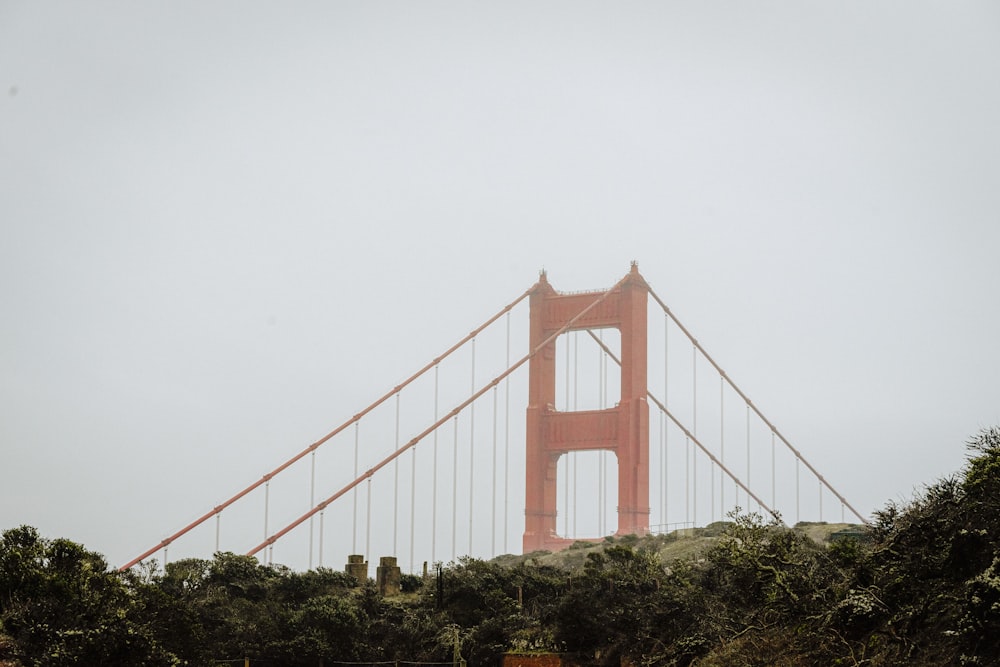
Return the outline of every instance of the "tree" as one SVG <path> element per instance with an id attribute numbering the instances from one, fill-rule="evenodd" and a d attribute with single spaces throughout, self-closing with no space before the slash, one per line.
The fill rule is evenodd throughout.
<path id="1" fill-rule="evenodd" d="M 7 651 L 14 658 L 28 665 L 107 665 L 122 664 L 169 665 L 178 663 L 176 657 L 163 649 L 141 619 L 141 608 L 136 604 L 130 578 L 109 570 L 104 557 L 66 539 L 46 540 L 33 528 L 23 526 L 3 532 L 0 538 L 0 631 L 9 637 Z"/>
<path id="2" fill-rule="evenodd" d="M 682 642 L 690 625 L 684 591 L 688 569 L 681 564 L 668 571 L 653 552 L 638 549 L 626 544 L 614 544 L 601 553 L 588 553 L 582 575 L 573 577 L 568 590 L 561 598 L 556 616 L 555 638 L 566 650 L 585 660 L 597 660 L 603 664 L 618 664 L 625 657 L 637 664 L 657 664 L 689 652 L 689 646 Z"/>

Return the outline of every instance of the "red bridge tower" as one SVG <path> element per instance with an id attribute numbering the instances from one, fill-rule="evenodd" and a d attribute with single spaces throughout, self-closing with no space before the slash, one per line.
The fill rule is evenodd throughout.
<path id="1" fill-rule="evenodd" d="M 621 336 L 621 394 L 619 404 L 609 409 L 565 412 L 555 410 L 556 374 L 556 347 L 554 341 L 530 359 L 529 366 L 529 399 L 527 411 L 525 532 L 523 538 L 523 553 L 541 549 L 557 551 L 574 542 L 557 534 L 557 464 L 561 456 L 572 451 L 605 450 L 615 452 L 618 462 L 618 534 L 645 534 L 649 526 L 649 416 L 647 400 L 647 304 L 648 286 L 634 262 L 629 274 L 604 300 L 573 324 L 571 330 L 618 328 Z M 560 294 L 552 288 L 543 272 L 530 297 L 530 349 L 536 348 L 605 293 L 599 292 Z"/>

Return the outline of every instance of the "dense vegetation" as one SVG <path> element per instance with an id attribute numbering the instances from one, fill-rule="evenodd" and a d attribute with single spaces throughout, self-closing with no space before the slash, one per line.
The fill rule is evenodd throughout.
<path id="1" fill-rule="evenodd" d="M 169 563 L 162 573 L 150 567 L 121 574 L 110 570 L 102 557 L 64 539 L 48 540 L 29 527 L 7 530 L 0 539 L 0 665 L 208 665 L 249 655 L 252 665 L 310 665 L 393 660 L 451 662 L 457 648 L 470 665 L 497 665 L 505 650 L 569 653 L 580 664 L 692 665 L 1000 665 L 1000 429 L 990 429 L 973 438 L 965 470 L 932 485 L 907 505 L 892 504 L 876 515 L 868 541 L 845 540 L 822 546 L 796 531 L 747 515 L 734 515 L 717 541 L 699 555 L 665 563 L 656 555 L 657 541 L 677 538 L 621 539 L 587 555 L 583 567 L 572 570 L 542 564 L 530 557 L 514 565 L 468 559 L 443 568 L 440 582 L 404 576 L 404 596 L 381 598 L 371 582 L 359 585 L 347 575 L 326 569 L 299 573 L 229 553 Z"/>

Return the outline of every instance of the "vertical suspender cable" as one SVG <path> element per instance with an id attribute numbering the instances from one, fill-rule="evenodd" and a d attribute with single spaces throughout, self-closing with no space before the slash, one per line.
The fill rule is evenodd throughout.
<path id="1" fill-rule="evenodd" d="M 716 515 L 716 508 L 715 481 L 716 473 L 714 461 L 710 461 L 710 496 L 711 500 L 710 505 L 710 522 L 714 522 Z"/>
<path id="2" fill-rule="evenodd" d="M 697 346 L 692 346 L 692 433 L 697 437 Z M 698 483 L 697 472 L 697 464 L 698 454 L 695 450 L 692 460 L 692 494 L 693 498 L 692 507 L 692 517 L 694 525 L 697 525 L 697 487 Z"/>
<path id="3" fill-rule="evenodd" d="M 457 502 L 458 480 L 458 416 L 454 416 L 454 441 L 453 446 L 452 505 L 452 561 L 457 557 Z"/>
<path id="4" fill-rule="evenodd" d="M 367 482 L 366 517 L 366 528 L 365 549 L 366 559 L 370 559 L 371 547 L 370 548 L 371 528 L 371 518 L 372 496 L 372 478 L 368 477 Z"/>
<path id="5" fill-rule="evenodd" d="M 868 521 L 850 505 L 844 497 L 836 491 L 802 455 L 774 426 L 752 402 L 702 348 L 698 346 L 708 362 L 713 365 L 716 369 L 727 381 L 736 393 L 746 402 L 748 407 L 752 408 L 765 425 L 774 430 L 776 435 L 809 470 L 818 478 L 820 482 L 862 521 L 867 525 Z M 660 297 L 649 287 L 648 292 L 663 310 L 688 337 L 697 345 L 696 340 L 674 315 Z"/>
<path id="6" fill-rule="evenodd" d="M 412 450 L 411 483 L 410 518 L 410 570 L 411 574 L 415 574 L 414 552 L 415 542 L 415 523 L 416 471 L 417 463 L 416 458 L 417 448 L 415 445 Z"/>
<path id="7" fill-rule="evenodd" d="M 599 452 L 598 489 L 597 500 L 598 498 L 598 504 L 597 508 L 598 512 L 597 520 L 598 526 L 598 536 L 604 536 L 604 496 L 605 486 L 604 473 L 605 475 L 604 465 L 603 452 Z"/>
<path id="8" fill-rule="evenodd" d="M 560 457 L 562 464 L 563 471 L 560 476 L 563 489 L 564 506 L 563 523 L 563 537 L 569 537 L 569 504 L 570 494 L 569 481 L 570 457 L 568 452 Z M 571 367 L 570 360 L 571 348 L 569 334 L 562 337 L 565 342 L 565 366 L 564 399 L 563 408 L 565 412 L 570 412 L 570 371 Z"/>
<path id="9" fill-rule="evenodd" d="M 509 497 L 509 440 L 510 420 L 509 416 L 510 400 L 510 392 L 509 377 L 504 379 L 505 387 L 505 426 L 504 445 L 505 449 L 504 460 L 504 504 L 503 545 L 504 553 L 508 553 L 508 519 Z M 510 368 L 510 313 L 508 312 L 506 316 L 506 347 L 505 368 Z"/>
<path id="10" fill-rule="evenodd" d="M 577 529 L 577 479 L 578 461 L 576 455 L 573 454 L 568 457 L 568 462 L 572 463 L 572 535 L 574 538 L 578 534 Z M 578 410 L 579 367 L 579 331 L 573 331 L 574 358 L 573 369 L 573 411 Z"/>
<path id="11" fill-rule="evenodd" d="M 725 379 L 720 375 L 720 457 L 721 465 L 725 467 L 725 441 L 724 437 L 725 425 L 724 400 L 725 390 Z M 725 503 L 725 484 L 724 473 L 720 469 L 720 510 L 723 517 L 725 517 L 727 511 Z"/>
<path id="12" fill-rule="evenodd" d="M 315 507 L 315 451 L 311 452 L 310 489 L 310 508 Z M 308 569 L 312 571 L 312 562 L 314 550 L 314 524 L 313 517 L 310 517 L 309 534 L 309 546 Z"/>
<path id="13" fill-rule="evenodd" d="M 697 437 L 697 347 L 692 345 L 692 433 Z"/>
<path id="14" fill-rule="evenodd" d="M 475 392 L 456 407 L 444 418 L 427 428 L 409 441 L 406 445 L 391 453 L 366 472 L 364 476 L 353 481 L 323 501 L 314 508 L 289 524 L 259 545 L 248 551 L 246 555 L 253 555 L 300 525 L 313 514 L 319 511 L 345 494 L 364 479 L 368 479 L 378 471 L 396 459 L 408 449 L 412 447 L 449 419 L 459 414 L 462 410 L 470 405 L 490 389 L 531 359 L 536 354 L 550 345 L 560 335 L 572 327 L 589 312 L 602 302 L 626 281 L 625 277 L 615 286 L 604 292 L 595 300 L 569 320 L 557 331 L 552 334 L 488 384 Z M 711 457 L 711 453 L 705 452 Z"/>
<path id="15" fill-rule="evenodd" d="M 399 484 L 399 459 L 397 458 L 394 462 L 393 515 L 393 548 L 392 552 L 394 556 L 398 555 L 397 543 L 398 535 L 398 506 Z M 400 426 L 400 393 L 397 391 L 396 396 L 394 450 L 398 449 L 400 442 L 399 438 Z"/>
<path id="16" fill-rule="evenodd" d="M 674 425 L 682 431 L 686 437 L 690 440 L 716 465 L 722 467 L 721 461 L 692 434 L 652 393 L 647 391 L 647 398 L 653 401 L 666 416 L 670 418 Z M 736 484 L 750 495 L 759 508 L 766 510 L 776 519 L 780 521 L 780 515 L 763 500 L 758 497 L 728 469 L 723 470 Z M 620 363 L 612 352 L 605 347 L 605 351 L 616 363 Z"/>
<path id="17" fill-rule="evenodd" d="M 750 407 L 747 403 L 746 410 L 746 480 L 745 482 L 748 488 L 750 488 L 751 452 L 750 445 Z M 747 505 L 746 509 L 749 513 L 750 507 L 751 499 L 748 493 L 747 498 Z"/>
<path id="18" fill-rule="evenodd" d="M 574 411 L 578 410 L 579 367 L 579 331 L 573 331 L 573 353 L 574 357 L 573 362 L 573 399 L 572 408 Z"/>
<path id="19" fill-rule="evenodd" d="M 268 524 L 269 516 L 269 491 L 270 479 L 265 484 L 265 492 L 264 515 L 264 535 L 265 541 L 268 537 L 268 532 L 269 528 Z"/>
<path id="20" fill-rule="evenodd" d="M 658 414 L 659 436 L 660 466 L 662 470 L 662 459 L 664 452 L 663 444 L 664 430 L 664 419 L 662 413 Z M 659 524 L 665 524 L 666 520 L 663 515 L 664 500 L 664 486 L 662 477 L 658 485 L 659 489 L 659 503 L 658 507 L 660 511 Z"/>
<path id="21" fill-rule="evenodd" d="M 608 487 L 610 483 L 610 478 L 607 461 L 608 461 L 608 452 L 605 450 L 601 450 L 601 464 L 604 477 L 604 484 L 603 489 L 604 495 L 604 499 L 602 507 L 602 518 L 604 529 L 602 534 L 606 534 L 609 532 L 608 523 L 608 514 L 609 496 Z M 602 354 L 603 385 L 602 390 L 602 407 L 606 409 L 609 405 L 608 394 L 608 387 L 609 383 L 608 374 L 608 358 L 606 354 Z"/>
<path id="22" fill-rule="evenodd" d="M 685 440 L 685 487 L 684 491 L 685 499 L 685 527 L 691 527 L 690 497 L 691 476 L 690 469 L 690 444 L 689 439 L 686 435 Z"/>
<path id="23" fill-rule="evenodd" d="M 775 454 L 776 450 L 775 439 L 775 434 L 772 429 L 771 436 L 771 506 L 776 508 L 776 473 Z"/>
<path id="24" fill-rule="evenodd" d="M 602 523 L 601 514 L 603 499 L 602 500 L 603 486 L 603 462 L 598 455 L 598 464 L 597 497 L 597 534 L 602 536 Z M 603 395 L 601 386 L 603 382 L 601 357 L 599 355 L 597 364 L 598 378 L 597 389 L 598 387 L 597 405 L 598 409 L 604 408 L 602 399 Z M 603 335 L 599 329 L 599 337 Z"/>
<path id="25" fill-rule="evenodd" d="M 692 474 L 692 521 L 693 527 L 697 526 L 697 488 L 698 484 L 697 473 L 697 466 L 698 454 L 693 443 L 690 445 L 692 453 L 691 460 Z"/>
<path id="26" fill-rule="evenodd" d="M 710 495 L 711 499 L 710 508 L 710 521 L 714 523 L 716 515 L 716 506 L 715 483 L 716 473 L 714 461 L 710 461 Z"/>
<path id="27" fill-rule="evenodd" d="M 560 457 L 562 471 L 559 478 L 561 481 L 563 489 L 564 508 L 563 521 L 563 537 L 569 537 L 569 509 L 570 495 L 569 474 L 570 470 L 569 453 L 567 452 Z"/>
<path id="28" fill-rule="evenodd" d="M 604 363 L 604 353 L 602 349 L 599 349 L 598 354 L 598 372 L 599 376 L 598 389 L 598 407 L 602 410 L 605 406 L 605 393 L 604 388 L 606 367 Z M 598 329 L 598 338 L 601 345 L 603 345 L 603 329 Z"/>
<path id="29" fill-rule="evenodd" d="M 598 466 L 598 535 L 604 536 L 605 478 L 605 463 L 603 450 L 598 452 L 599 461 Z M 599 350 L 598 365 L 599 382 L 598 383 L 598 405 L 599 409 L 604 409 L 605 405 L 604 396 L 605 370 L 603 350 Z M 598 330 L 599 339 L 603 344 L 603 329 Z"/>
<path id="30" fill-rule="evenodd" d="M 800 522 L 800 488 L 799 465 L 799 460 L 796 456 L 795 465 L 795 476 L 796 500 L 795 504 L 796 508 L 796 523 Z"/>
<path id="31" fill-rule="evenodd" d="M 668 525 L 668 507 L 669 497 L 668 476 L 669 472 L 668 465 L 668 458 L 669 424 L 661 413 L 661 418 L 664 422 L 664 429 L 663 440 L 661 448 L 662 466 L 662 470 L 661 485 L 663 489 L 663 523 Z M 663 390 L 664 404 L 668 404 L 668 370 L 669 366 L 668 355 L 669 316 L 664 312 L 664 362 L 663 377 L 664 383 Z"/>
<path id="32" fill-rule="evenodd" d="M 818 486 L 819 498 L 818 496 L 819 504 L 819 521 L 822 522 L 823 520 L 823 485 L 821 480 L 817 480 L 818 482 Z"/>
<path id="33" fill-rule="evenodd" d="M 498 398 L 497 387 L 493 386 L 493 425 L 492 448 L 491 477 L 492 486 L 491 489 L 491 512 L 492 516 L 491 531 L 491 557 L 496 556 L 496 531 L 497 523 L 496 508 L 497 486 L 497 452 Z"/>
<path id="34" fill-rule="evenodd" d="M 564 380 L 565 393 L 563 405 L 564 405 L 564 411 L 570 411 L 570 400 L 571 396 L 570 391 L 570 373 L 571 367 L 570 360 L 571 348 L 569 335 L 564 335 L 565 347 L 566 352 L 565 359 L 565 382 Z"/>
<path id="35" fill-rule="evenodd" d="M 532 287 L 461 340 L 446 351 L 434 361 L 427 365 L 363 410 L 270 472 L 186 526 L 163 541 L 118 569 L 123 572 L 159 550 L 164 542 L 170 543 L 211 518 L 217 512 L 225 509 L 262 485 L 267 479 L 271 479 L 341 432 L 389 399 L 395 393 L 421 376 L 435 364 L 455 351 L 476 334 L 484 330 L 530 295 L 536 288 Z M 317 512 L 319 508 L 314 508 L 310 512 Z M 254 553 L 265 547 L 261 546 Z"/>
<path id="36" fill-rule="evenodd" d="M 352 553 L 357 555 L 357 522 L 358 518 L 357 511 L 357 486 L 352 490 L 353 498 L 353 520 L 352 543 Z M 358 479 L 359 434 L 359 422 L 355 422 L 354 455 L 354 478 Z"/>
<path id="37" fill-rule="evenodd" d="M 318 567 L 323 568 L 323 554 L 324 532 L 324 520 L 325 510 L 320 512 L 319 525 L 319 534 L 318 557 Z"/>
<path id="38" fill-rule="evenodd" d="M 473 532 L 474 510 L 474 490 L 475 486 L 474 479 L 475 430 L 475 403 L 469 404 L 470 414 L 470 452 L 469 475 L 469 546 L 468 555 L 471 556 L 473 552 Z M 474 395 L 476 391 L 475 376 L 475 362 L 476 340 L 474 337 L 471 342 L 472 344 L 472 364 L 470 394 Z"/>
<path id="39" fill-rule="evenodd" d="M 510 310 L 532 293 L 534 286 L 524 292 L 520 297 L 500 311 L 463 339 L 448 349 L 445 353 L 410 377 L 403 383 L 384 395 L 361 412 L 326 435 L 264 477 L 224 502 L 218 508 L 223 509 L 257 488 L 264 482 L 281 472 L 336 435 L 380 405 L 405 386 L 414 381 L 442 359 L 450 355 L 479 332 L 484 330 L 504 314 L 509 314 Z M 215 511 L 213 509 L 166 540 L 171 541 L 184 534 L 211 517 Z M 159 549 L 159 544 L 151 550 L 118 569 L 122 571 L 131 567 L 152 553 Z M 309 514 L 317 513 L 320 508 L 314 507 Z M 254 550 L 254 554 L 266 546 L 260 545 Z M 361 483 L 357 477 L 354 483 Z"/>
<path id="40" fill-rule="evenodd" d="M 432 471 L 432 506 L 431 519 L 432 523 L 431 540 L 431 562 L 436 564 L 437 512 L 438 458 L 438 429 L 434 429 L 433 438 Z M 434 418 L 435 424 L 438 420 L 439 400 L 439 366 L 435 365 L 434 394 Z"/>
<path id="41" fill-rule="evenodd" d="M 572 533 L 574 537 L 578 535 L 577 524 L 577 518 L 578 514 L 577 510 L 578 506 L 578 497 L 577 493 L 578 489 L 578 462 L 574 454 L 572 470 L 573 478 L 573 494 L 572 503 L 573 507 L 572 522 Z"/>

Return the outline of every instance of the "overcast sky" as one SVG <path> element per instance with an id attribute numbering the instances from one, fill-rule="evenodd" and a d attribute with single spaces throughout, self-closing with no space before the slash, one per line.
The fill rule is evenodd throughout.
<path id="1" fill-rule="evenodd" d="M 0 2 L 0 530 L 27 523 L 125 562 L 342 423 L 533 284 L 543 266 L 555 288 L 571 291 L 611 286 L 638 260 L 640 271 L 707 349 L 794 444 L 866 515 L 961 467 L 967 437 L 1000 421 L 1000 5 L 994 2 L 506 2 L 502 3 L 412 2 Z M 512 500 L 518 522 L 523 490 L 519 468 Z M 330 459 L 348 467 L 349 447 Z"/>

